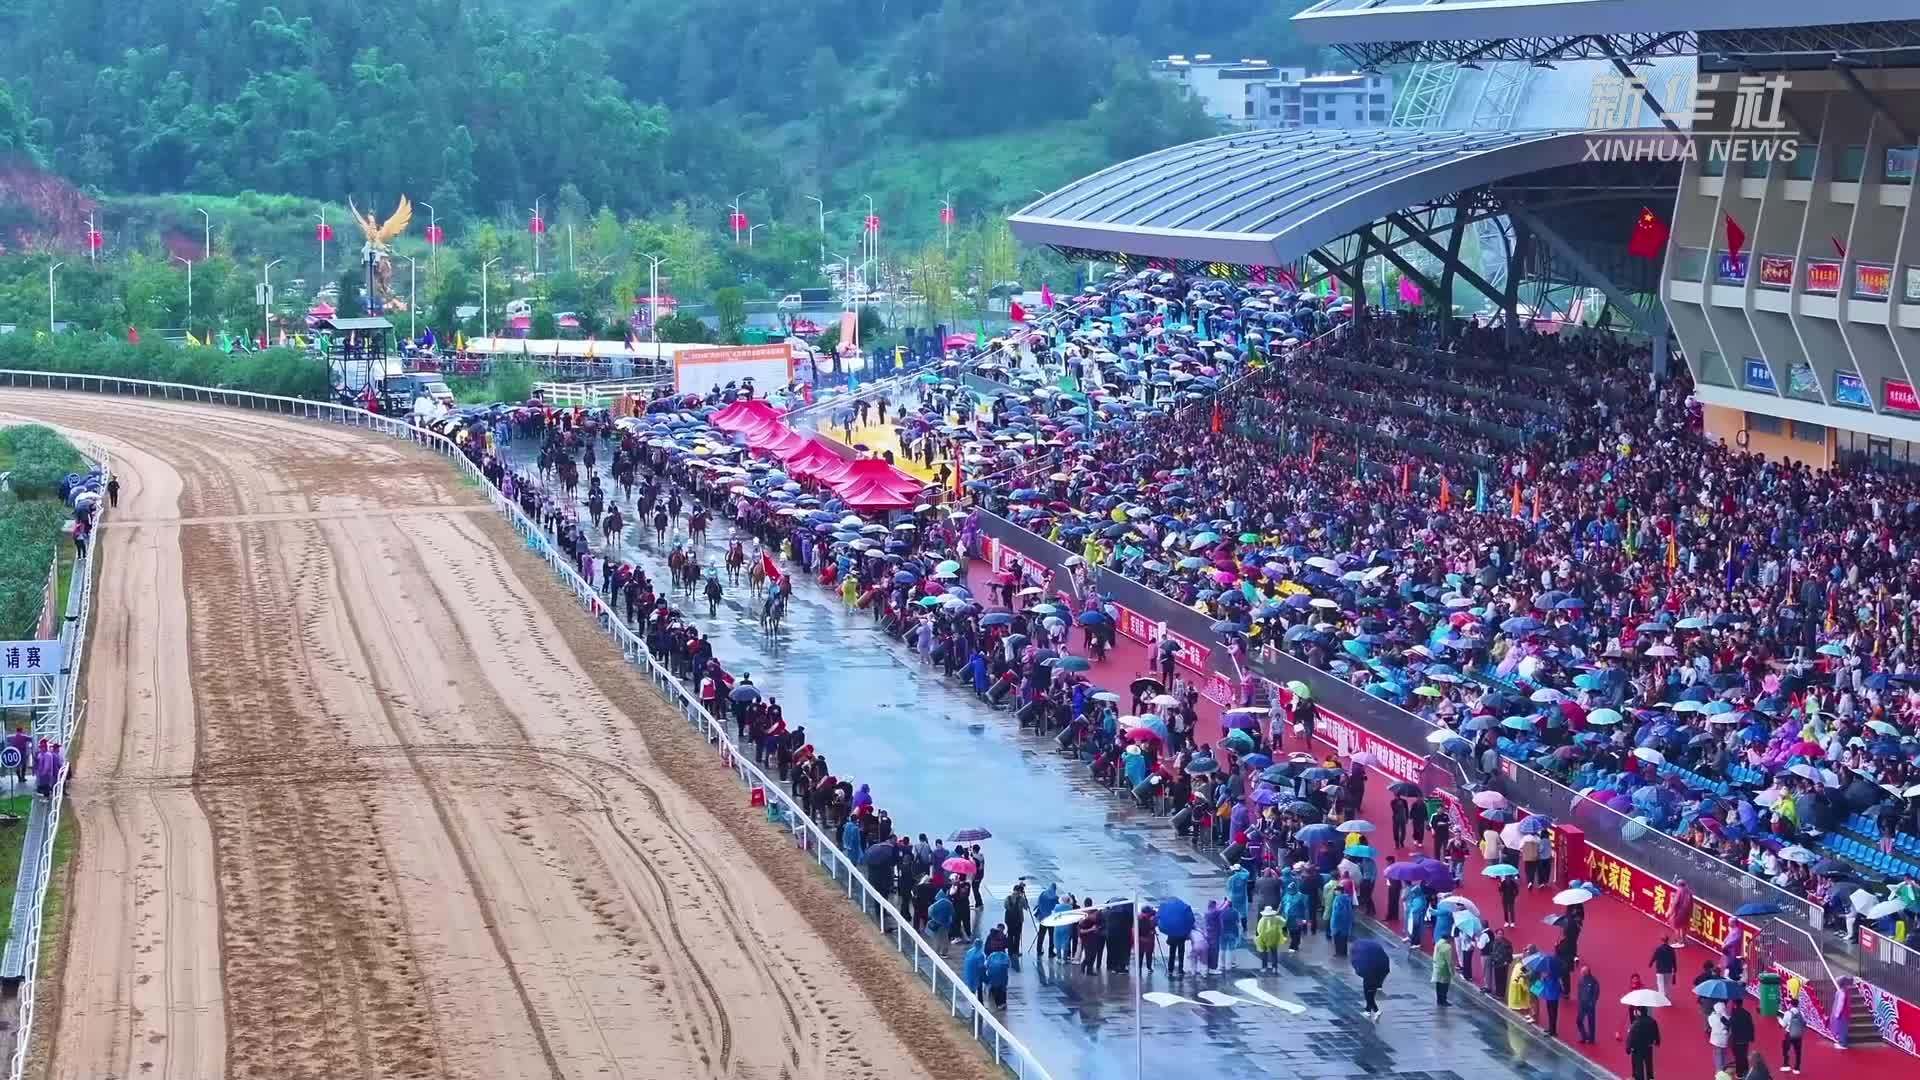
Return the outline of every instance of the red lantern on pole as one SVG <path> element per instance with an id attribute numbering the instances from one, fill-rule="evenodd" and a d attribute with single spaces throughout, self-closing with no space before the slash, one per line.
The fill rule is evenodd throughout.
<path id="1" fill-rule="evenodd" d="M 324 243 L 333 241 L 334 237 L 334 232 L 333 227 L 329 224 L 322 223 L 316 226 L 316 235 L 320 242 Z"/>
<path id="2" fill-rule="evenodd" d="M 96 251 L 102 248 L 104 240 L 103 235 L 100 231 L 92 230 L 87 233 L 87 242 L 90 249 Z"/>
<path id="3" fill-rule="evenodd" d="M 737 233 L 747 230 L 749 226 L 748 217 L 742 212 L 736 211 L 729 215 L 729 226 L 731 230 Z"/>
<path id="4" fill-rule="evenodd" d="M 949 206 L 943 206 L 940 211 L 939 220 L 944 225 L 949 225 L 953 223 L 955 219 L 955 215 L 953 209 Z"/>
<path id="5" fill-rule="evenodd" d="M 438 246 L 444 242 L 444 230 L 440 227 L 436 225 L 430 225 L 426 231 L 426 238 L 431 246 Z"/>
<path id="6" fill-rule="evenodd" d="M 531 234 L 538 235 L 544 234 L 547 230 L 546 222 L 543 217 L 536 215 L 530 218 L 529 230 Z"/>
<path id="7" fill-rule="evenodd" d="M 880 219 L 875 215 L 870 214 L 865 219 L 864 228 L 869 233 L 877 233 L 880 228 Z"/>

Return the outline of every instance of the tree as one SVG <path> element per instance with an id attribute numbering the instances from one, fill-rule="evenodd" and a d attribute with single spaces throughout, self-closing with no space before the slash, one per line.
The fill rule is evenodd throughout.
<path id="1" fill-rule="evenodd" d="M 366 316 L 367 308 L 362 288 L 356 275 L 349 275 L 339 278 L 337 285 L 336 318 L 357 318 Z"/>
<path id="2" fill-rule="evenodd" d="M 1219 128 L 1206 114 L 1196 98 L 1185 97 L 1145 73 L 1144 66 L 1129 58 L 1116 62 L 1105 98 L 1091 111 L 1093 128 L 1099 133 L 1111 159 L 1128 160 L 1156 150 L 1216 134 Z"/>
<path id="3" fill-rule="evenodd" d="M 559 337 L 558 328 L 555 316 L 552 310 L 543 304 L 533 315 L 530 324 L 529 337 L 540 340 L 549 340 Z"/>
<path id="4" fill-rule="evenodd" d="M 660 320 L 656 327 L 656 334 L 659 340 L 664 342 L 709 344 L 713 342 L 713 335 L 704 322 L 697 317 L 682 313 L 677 313 Z"/>
<path id="5" fill-rule="evenodd" d="M 746 322 L 746 314 L 744 298 L 739 288 L 730 286 L 719 290 L 714 294 L 713 305 L 719 324 L 719 339 L 725 343 L 736 344 L 740 341 L 741 332 Z"/>

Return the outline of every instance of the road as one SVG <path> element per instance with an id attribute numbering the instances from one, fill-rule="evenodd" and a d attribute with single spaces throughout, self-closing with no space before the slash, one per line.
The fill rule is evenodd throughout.
<path id="1" fill-rule="evenodd" d="M 1022 734 L 1010 714 L 992 709 L 875 629 L 871 615 L 846 612 L 836 595 L 801 581 L 777 636 L 762 633 L 744 585 L 730 590 L 717 619 L 707 618 L 705 600 L 686 604 L 730 671 L 751 673 L 757 685 L 780 701 L 789 727 L 799 722 L 837 775 L 871 785 L 876 807 L 886 808 L 901 831 L 939 836 L 970 827 L 988 828 L 985 923 L 998 921 L 999 900 L 1022 878 L 1033 896 L 1050 881 L 1081 896 L 1183 896 L 1198 908 L 1224 894 L 1224 873 L 1215 861 L 1175 837 L 1165 819 L 1147 815 L 1091 780 L 1084 765 L 1056 752 L 1049 741 Z M 1315 940 L 1257 985 L 1275 997 L 1307 1007 L 1300 1015 L 1254 1007 L 1153 1006 L 1138 1017 L 1146 1069 L 1190 1068 L 1197 1075 L 1228 1075 L 1257 1060 L 1261 1071 L 1304 1078 L 1425 1077 L 1495 1080 L 1591 1075 L 1570 1053 L 1543 1044 L 1502 1011 L 1458 1004 L 1470 994 L 1461 986 L 1451 1010 L 1436 1009 L 1424 968 L 1397 954 L 1384 999 L 1388 1018 L 1377 1027 L 1359 1020 L 1358 981 L 1325 941 Z M 1134 1074 L 1136 1012 L 1128 979 L 1029 963 L 1015 976 L 1007 1024 L 1060 1077 L 1107 1078 Z M 1238 975 L 1173 981 L 1157 971 L 1143 989 L 1195 997 L 1204 990 L 1235 995 L 1256 961 L 1243 952 Z M 664 551 L 629 527 L 621 552 L 657 581 L 668 581 Z M 723 520 L 712 529 L 701 561 L 722 566 L 730 529 Z M 524 457 L 538 449 L 522 442 L 513 449 Z"/>
<path id="2" fill-rule="evenodd" d="M 178 403 L 4 391 L 0 408 L 76 429 L 114 454 L 123 498 L 97 539 L 105 561 L 85 682 L 87 711 L 71 794 L 80 832 L 65 952 L 44 969 L 56 1077 L 896 1077 L 992 1075 L 988 1064 L 782 836 L 744 814 L 730 776 L 706 765 L 708 749 L 631 669 L 456 472 L 427 451 L 358 431 Z"/>

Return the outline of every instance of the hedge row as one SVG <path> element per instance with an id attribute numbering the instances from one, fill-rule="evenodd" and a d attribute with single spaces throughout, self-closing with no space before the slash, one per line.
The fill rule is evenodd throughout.
<path id="1" fill-rule="evenodd" d="M 73 445 L 52 429 L 41 425 L 22 425 L 0 429 L 0 446 L 7 450 L 12 462 L 9 468 L 9 485 L 18 497 L 25 500 L 56 499 L 59 485 L 67 474 L 85 470 L 85 462 Z"/>
<path id="2" fill-rule="evenodd" d="M 214 347 L 183 347 L 151 340 L 135 344 L 119 338 L 100 335 L 73 334 L 52 336 L 19 332 L 0 336 L 0 368 L 78 374 L 94 374 L 232 389 L 285 396 L 325 399 L 331 395 L 328 364 L 297 349 L 273 349 L 257 353 L 226 353 Z"/>

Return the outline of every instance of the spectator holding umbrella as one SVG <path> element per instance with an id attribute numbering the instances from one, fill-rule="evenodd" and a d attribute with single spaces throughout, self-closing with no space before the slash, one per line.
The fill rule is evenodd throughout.
<path id="1" fill-rule="evenodd" d="M 1166 936 L 1168 946 L 1167 969 L 1170 975 L 1184 975 L 1187 946 L 1195 927 L 1195 914 L 1187 902 L 1178 898 L 1170 898 L 1160 904 L 1157 914 L 1158 929 Z"/>
<path id="2" fill-rule="evenodd" d="M 1364 1000 L 1363 1015 L 1377 1023 L 1382 1013 L 1376 997 L 1391 971 L 1390 961 L 1382 945 L 1376 940 L 1369 938 L 1357 941 L 1352 945 L 1350 961 L 1352 968 L 1361 981 Z"/>

